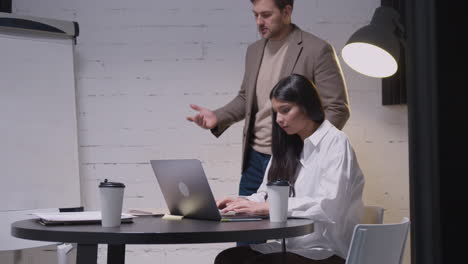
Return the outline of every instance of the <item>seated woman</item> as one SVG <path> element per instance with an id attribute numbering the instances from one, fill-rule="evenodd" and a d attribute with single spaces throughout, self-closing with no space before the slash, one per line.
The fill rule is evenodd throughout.
<path id="1" fill-rule="evenodd" d="M 232 211 L 267 215 L 269 211 L 266 182 L 286 178 L 294 187 L 293 197 L 288 198 L 288 216 L 313 219 L 315 223 L 313 233 L 303 236 L 286 239 L 287 251 L 287 263 L 344 263 L 348 250 L 353 230 L 360 220 L 363 208 L 362 197 L 364 178 L 354 152 L 346 135 L 326 120 L 319 96 L 313 84 L 303 76 L 294 74 L 279 81 L 269 94 L 273 110 L 272 155 L 264 180 L 257 193 L 250 196 L 237 198 L 228 198 L 218 201 L 218 206 L 223 212 Z M 215 264 L 240 263 L 282 263 L 280 241 L 230 248 L 221 252 L 215 259 Z"/>

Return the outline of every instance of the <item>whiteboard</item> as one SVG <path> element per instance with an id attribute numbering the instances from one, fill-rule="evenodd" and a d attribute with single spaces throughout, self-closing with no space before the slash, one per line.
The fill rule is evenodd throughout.
<path id="1" fill-rule="evenodd" d="M 55 36 L 41 33 L 15 32 L 0 29 L 0 211 L 25 210 L 41 208 L 74 207 L 81 206 L 79 170 L 74 65 L 74 47 L 73 40 L 64 36 Z"/>

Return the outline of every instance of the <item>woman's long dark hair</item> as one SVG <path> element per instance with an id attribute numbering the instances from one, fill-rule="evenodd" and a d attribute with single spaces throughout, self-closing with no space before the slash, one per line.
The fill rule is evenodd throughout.
<path id="1" fill-rule="evenodd" d="M 273 110 L 272 119 L 272 159 L 268 175 L 268 181 L 287 180 L 293 185 L 295 181 L 296 173 L 299 163 L 301 153 L 303 149 L 303 141 L 297 134 L 289 135 L 276 123 L 277 113 Z M 297 74 L 293 74 L 280 80 L 271 91 L 270 96 L 270 100 L 274 98 L 281 101 L 290 102 L 298 105 L 303 112 L 313 121 L 320 124 L 324 121 L 325 116 L 319 95 L 314 84 L 305 77 Z"/>

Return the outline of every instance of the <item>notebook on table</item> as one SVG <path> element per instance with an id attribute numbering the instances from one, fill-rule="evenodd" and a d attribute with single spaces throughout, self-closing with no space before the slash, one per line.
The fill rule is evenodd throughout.
<path id="1" fill-rule="evenodd" d="M 220 211 L 218 208 L 202 166 L 200 161 L 196 159 L 174 159 L 170 160 L 151 160 L 150 162 L 166 202 L 169 211 L 171 215 L 179 215 L 188 218 L 219 221 L 258 221 L 269 217 L 267 216 L 240 214 L 231 214 L 221 215 Z"/>
<path id="2" fill-rule="evenodd" d="M 33 215 L 39 217 L 38 222 L 43 225 L 73 225 L 96 224 L 101 224 L 101 211 L 84 211 L 82 212 L 67 212 L 45 213 L 33 213 Z M 135 216 L 129 214 L 123 213 L 121 216 L 121 223 L 132 223 Z"/>

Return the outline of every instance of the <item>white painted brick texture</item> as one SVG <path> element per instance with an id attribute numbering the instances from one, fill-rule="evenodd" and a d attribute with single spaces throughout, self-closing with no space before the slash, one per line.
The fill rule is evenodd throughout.
<path id="1" fill-rule="evenodd" d="M 98 182 L 105 178 L 126 183 L 124 207 L 165 207 L 164 202 L 149 163 L 149 159 L 176 158 L 201 158 L 216 197 L 236 194 L 240 173 L 241 123 L 235 125 L 219 139 L 185 120 L 192 112 L 187 104 L 194 103 L 211 108 L 222 106 L 236 94 L 241 83 L 244 65 L 244 53 L 248 44 L 259 39 L 248 0 L 173 0 L 169 1 L 147 0 L 14 0 L 13 12 L 19 14 L 77 21 L 81 27 L 76 48 L 76 65 L 80 170 L 84 206 L 90 210 L 99 209 Z M 361 76 L 341 62 L 349 90 L 351 117 L 344 130 L 350 136 L 366 178 L 365 203 L 386 207 L 385 222 L 393 222 L 409 215 L 407 113 L 405 106 L 381 106 L 380 80 Z M 293 21 L 301 27 L 329 41 L 335 48 L 338 55 L 349 36 L 357 29 L 370 21 L 374 10 L 380 4 L 380 0 L 296 0 Z M 127 261 L 133 263 L 210 263 L 219 251 L 234 244 L 225 244 L 146 246 L 127 246 Z M 105 246 L 101 246 L 99 263 L 106 263 Z M 409 253 L 404 262 L 409 263 Z"/>

